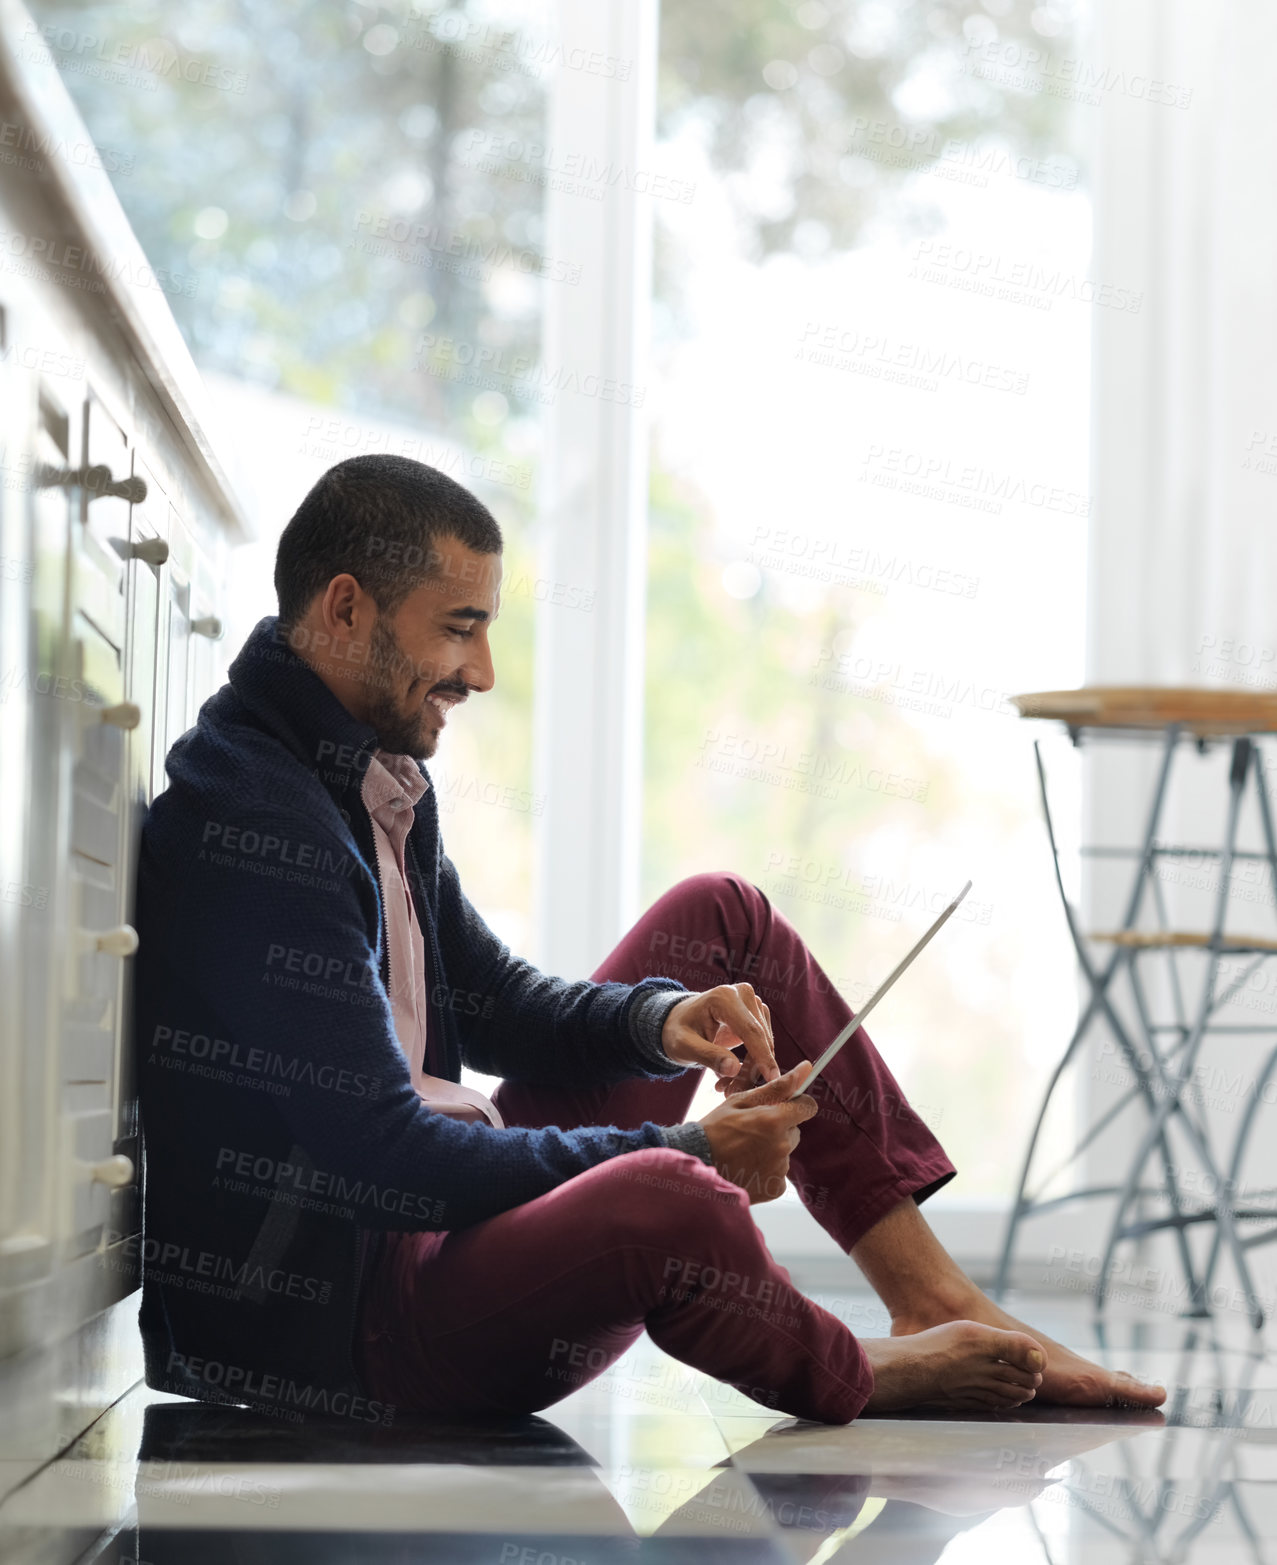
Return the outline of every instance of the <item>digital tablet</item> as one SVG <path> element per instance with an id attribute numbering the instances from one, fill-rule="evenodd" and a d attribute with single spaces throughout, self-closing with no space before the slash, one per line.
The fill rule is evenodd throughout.
<path id="1" fill-rule="evenodd" d="M 860 1010 L 852 1018 L 815 1063 L 814 1068 L 803 1084 L 802 1092 L 806 1092 L 826 1067 L 834 1058 L 866 1017 L 889 991 L 954 912 L 971 888 L 972 882 L 968 881 Z"/>

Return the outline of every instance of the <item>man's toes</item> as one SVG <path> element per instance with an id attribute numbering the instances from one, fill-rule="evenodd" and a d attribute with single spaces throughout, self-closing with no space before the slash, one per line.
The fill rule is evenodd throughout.
<path id="1" fill-rule="evenodd" d="M 1109 1377 L 1097 1372 L 1078 1371 L 1069 1373 L 1062 1382 L 1050 1387 L 1043 1398 L 1069 1405 L 1095 1407 L 1112 1405 L 1114 1395 Z"/>
<path id="2" fill-rule="evenodd" d="M 1014 1405 L 1007 1397 L 990 1387 L 970 1387 L 953 1396 L 950 1405 L 959 1409 L 976 1410 L 995 1412 Z"/>
<path id="3" fill-rule="evenodd" d="M 1012 1364 L 1000 1361 L 994 1367 L 995 1378 L 1035 1391 L 1042 1383 L 1043 1377 L 1042 1372 L 1023 1370 Z"/>
<path id="4" fill-rule="evenodd" d="M 1036 1393 L 1034 1389 L 1021 1386 L 1011 1382 L 1000 1382 L 995 1394 L 1004 1399 L 1007 1405 L 1020 1405 L 1034 1400 Z"/>
<path id="5" fill-rule="evenodd" d="M 1004 1380 L 990 1383 L 981 1389 L 981 1394 L 992 1407 L 1006 1408 L 1019 1406 L 1034 1399 L 1035 1393 L 1033 1389 L 1021 1386 L 1013 1382 Z"/>
<path id="6" fill-rule="evenodd" d="M 1157 1383 L 1146 1383 L 1125 1372 L 1117 1372 L 1114 1377 L 1113 1391 L 1119 1405 L 1123 1404 L 1135 1406 L 1152 1407 L 1160 1405 L 1166 1398 L 1165 1388 Z"/>
<path id="7" fill-rule="evenodd" d="M 1030 1374 L 1039 1374 L 1046 1366 L 1046 1355 L 1040 1344 L 1025 1333 L 997 1330 L 997 1357 L 1007 1364 Z"/>

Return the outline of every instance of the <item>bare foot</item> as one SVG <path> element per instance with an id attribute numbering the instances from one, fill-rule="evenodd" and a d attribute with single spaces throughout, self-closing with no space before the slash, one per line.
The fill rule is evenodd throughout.
<path id="1" fill-rule="evenodd" d="M 874 1388 L 864 1411 L 878 1413 L 914 1408 L 987 1411 L 1014 1408 L 1032 1399 L 1042 1379 L 1043 1352 L 1034 1338 L 1018 1330 L 1003 1330 L 969 1320 L 955 1320 L 909 1334 L 907 1341 L 895 1333 L 888 1339 L 861 1340 L 874 1373 Z"/>
<path id="2" fill-rule="evenodd" d="M 1124 1372 L 1106 1370 L 1009 1315 L 975 1287 L 949 1312 L 940 1307 L 930 1312 L 892 1318 L 891 1338 L 929 1336 L 939 1321 L 961 1318 L 1006 1331 L 1030 1334 L 1046 1353 L 1046 1364 L 1035 1399 L 1040 1403 L 1092 1407 L 1156 1408 L 1167 1399 L 1165 1389 L 1139 1380 Z"/>

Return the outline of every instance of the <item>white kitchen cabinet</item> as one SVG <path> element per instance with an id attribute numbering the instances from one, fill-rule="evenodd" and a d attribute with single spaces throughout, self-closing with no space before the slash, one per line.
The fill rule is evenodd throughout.
<path id="1" fill-rule="evenodd" d="M 129 1011 L 136 851 L 147 805 L 164 783 L 163 756 L 225 674 L 220 640 L 227 553 L 247 532 L 203 426 L 201 385 L 162 294 L 150 275 L 104 171 L 53 155 L 0 164 L 0 227 L 43 244 L 26 250 L 47 256 L 71 245 L 108 264 L 78 268 L 79 287 L 40 260 L 0 266 L 0 1011 L 0 1459 L 11 1473 L 54 1454 L 138 1375 L 136 1239 L 140 1216 L 138 1121 Z M 22 7 L 0 0 L 0 120 L 27 127 L 48 146 L 84 146 L 89 139 L 51 63 L 42 61 Z"/>

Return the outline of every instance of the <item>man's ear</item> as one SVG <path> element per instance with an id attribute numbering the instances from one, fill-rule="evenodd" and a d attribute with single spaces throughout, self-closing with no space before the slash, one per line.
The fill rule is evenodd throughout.
<path id="1" fill-rule="evenodd" d="M 326 618 L 353 634 L 363 593 L 356 579 L 346 572 L 333 578 L 324 592 L 323 611 Z"/>

